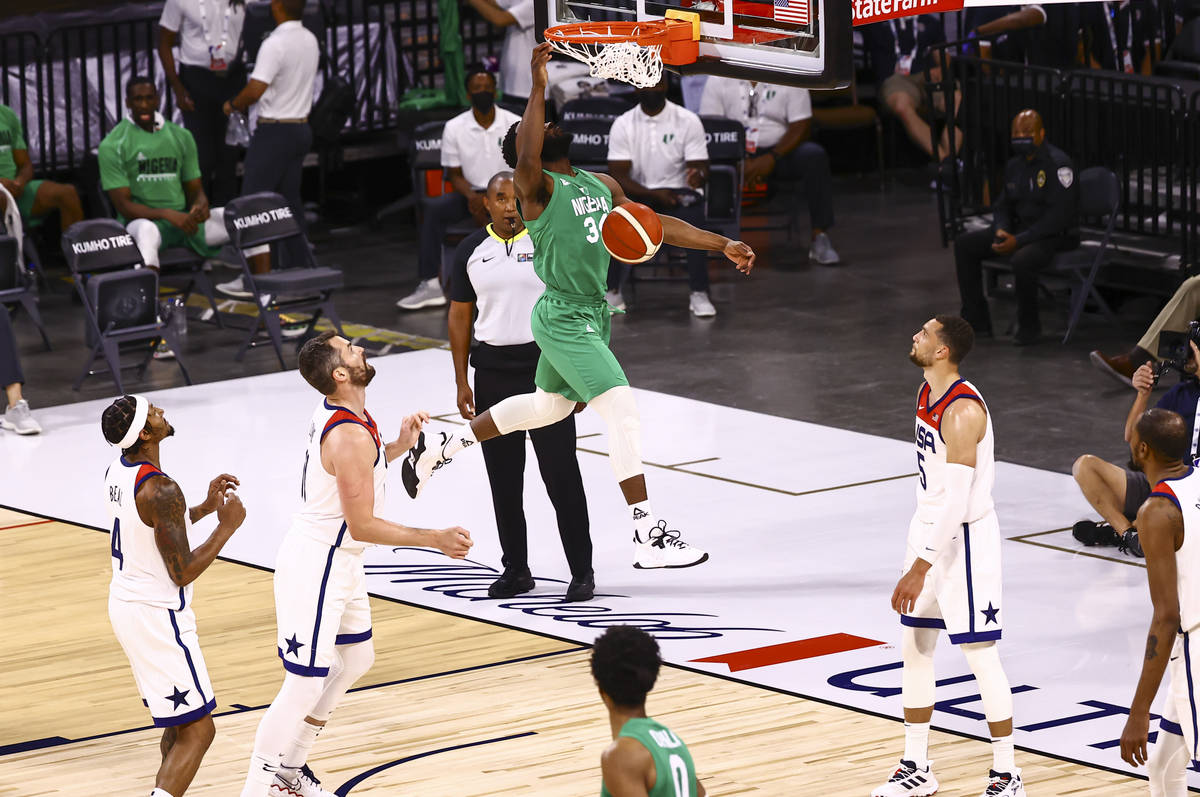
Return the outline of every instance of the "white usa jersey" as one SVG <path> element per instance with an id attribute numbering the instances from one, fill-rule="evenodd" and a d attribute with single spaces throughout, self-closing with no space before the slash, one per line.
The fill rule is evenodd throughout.
<path id="1" fill-rule="evenodd" d="M 191 600 L 193 586 L 179 587 L 171 580 L 156 541 L 154 529 L 143 522 L 136 507 L 136 496 L 147 480 L 156 475 L 166 477 L 158 468 L 148 462 L 129 462 L 123 455 L 111 464 L 106 473 L 106 498 L 112 525 L 110 547 L 112 557 L 113 577 L 110 583 L 110 596 L 116 599 L 180 611 L 187 608 Z M 186 529 L 190 532 L 190 521 L 185 509 L 183 521 Z"/>
<path id="2" fill-rule="evenodd" d="M 936 522 L 945 503 L 946 444 L 940 432 L 940 427 L 946 411 L 955 401 L 962 399 L 978 401 L 987 413 L 985 434 L 977 445 L 975 466 L 964 521 L 969 523 L 979 519 L 994 509 L 992 494 L 995 470 L 993 432 L 990 414 L 982 397 L 974 386 L 959 378 L 942 397 L 933 401 L 929 383 L 923 384 L 918 396 L 915 433 L 918 471 L 917 498 L 917 518 L 926 523 Z"/>
<path id="3" fill-rule="evenodd" d="M 332 404 L 327 399 L 322 401 L 313 415 L 309 431 L 309 439 L 302 476 L 301 493 L 303 506 L 293 519 L 293 530 L 336 548 L 351 550 L 363 550 L 367 545 L 354 539 L 348 532 L 335 477 L 326 471 L 321 460 L 321 442 L 334 427 L 344 423 L 355 423 L 366 429 L 371 435 L 377 450 L 373 471 L 374 481 L 374 513 L 376 517 L 381 515 L 385 500 L 387 462 L 383 444 L 377 426 L 369 413 L 364 410 L 365 420 L 345 408 Z"/>
<path id="4" fill-rule="evenodd" d="M 1190 634 L 1200 626 L 1200 475 L 1196 468 L 1189 468 L 1188 473 L 1179 478 L 1160 481 L 1151 492 L 1149 496 L 1167 498 L 1179 508 L 1183 517 L 1184 529 L 1184 542 L 1176 554 L 1177 583 L 1181 630 Z"/>

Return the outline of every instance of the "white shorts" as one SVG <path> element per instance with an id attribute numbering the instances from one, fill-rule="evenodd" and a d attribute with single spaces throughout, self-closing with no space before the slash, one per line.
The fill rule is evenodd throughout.
<path id="1" fill-rule="evenodd" d="M 155 727 L 171 727 L 194 721 L 211 713 L 215 707 L 215 698 L 203 656 L 199 647 L 195 615 L 190 607 L 179 611 L 109 597 L 109 616 L 117 638 L 129 660 L 137 687 L 144 704 L 149 708 Z"/>
<path id="2" fill-rule="evenodd" d="M 364 641 L 372 637 L 371 617 L 361 550 L 351 551 L 331 546 L 293 530 L 288 533 L 279 550 L 274 578 L 278 654 L 288 672 L 304 676 L 324 677 L 328 674 L 337 645 L 352 644 Z"/>
<path id="3" fill-rule="evenodd" d="M 1197 710 L 1198 697 L 1196 691 L 1200 686 L 1200 669 L 1198 660 L 1200 649 L 1192 650 L 1189 632 L 1176 635 L 1168 666 L 1170 683 L 1160 722 L 1160 731 L 1183 736 L 1190 760 L 1200 759 L 1197 749 L 1198 726 L 1200 715 Z"/>
<path id="4" fill-rule="evenodd" d="M 950 643 L 958 644 L 1000 640 L 1002 631 L 1001 598 L 1001 539 L 996 513 L 990 512 L 978 520 L 964 525 L 931 568 L 911 614 L 901 616 L 901 623 L 909 627 L 944 629 L 948 631 Z M 918 556 L 918 545 L 922 546 L 930 525 L 914 517 L 910 526 L 904 572 L 908 571 Z"/>

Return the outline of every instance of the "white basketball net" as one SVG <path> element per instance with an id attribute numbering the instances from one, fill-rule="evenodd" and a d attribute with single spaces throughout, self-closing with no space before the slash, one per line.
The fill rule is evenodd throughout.
<path id="1" fill-rule="evenodd" d="M 622 81 L 640 88 L 657 86 L 662 74 L 661 44 L 643 46 L 631 41 L 612 43 L 589 43 L 585 42 L 550 40 L 554 49 L 589 65 L 591 76 Z"/>

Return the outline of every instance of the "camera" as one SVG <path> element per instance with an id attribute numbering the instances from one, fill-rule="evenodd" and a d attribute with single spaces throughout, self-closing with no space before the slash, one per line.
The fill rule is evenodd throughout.
<path id="1" fill-rule="evenodd" d="M 1170 370 L 1176 371 L 1185 377 L 1196 376 L 1195 372 L 1189 371 L 1187 367 L 1192 358 L 1191 342 L 1200 346 L 1200 321 L 1191 321 L 1186 332 L 1181 336 L 1183 340 L 1172 345 L 1160 345 L 1160 359 L 1154 368 L 1154 379 L 1155 385 L 1163 374 Z"/>

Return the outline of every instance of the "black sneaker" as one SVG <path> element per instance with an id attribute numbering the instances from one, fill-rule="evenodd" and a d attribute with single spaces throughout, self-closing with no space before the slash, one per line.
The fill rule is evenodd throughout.
<path id="1" fill-rule="evenodd" d="M 1138 533 L 1135 527 L 1130 527 L 1123 535 L 1118 546 L 1119 552 L 1128 554 L 1138 558 L 1144 558 L 1144 553 L 1139 540 Z"/>
<path id="2" fill-rule="evenodd" d="M 595 588 L 593 573 L 589 573 L 585 578 L 575 578 L 573 577 L 566 591 L 565 600 L 571 602 L 579 602 L 591 600 L 594 596 Z"/>
<path id="3" fill-rule="evenodd" d="M 1073 537 L 1078 541 L 1087 546 L 1120 546 L 1123 537 L 1113 529 L 1110 524 L 1103 522 L 1097 522 L 1089 520 L 1082 520 L 1073 525 L 1072 531 Z"/>
<path id="4" fill-rule="evenodd" d="M 514 568 L 506 568 L 502 575 L 488 587 L 488 597 L 499 599 L 510 598 L 531 591 L 535 586 L 535 581 L 527 567 L 518 569 Z"/>

